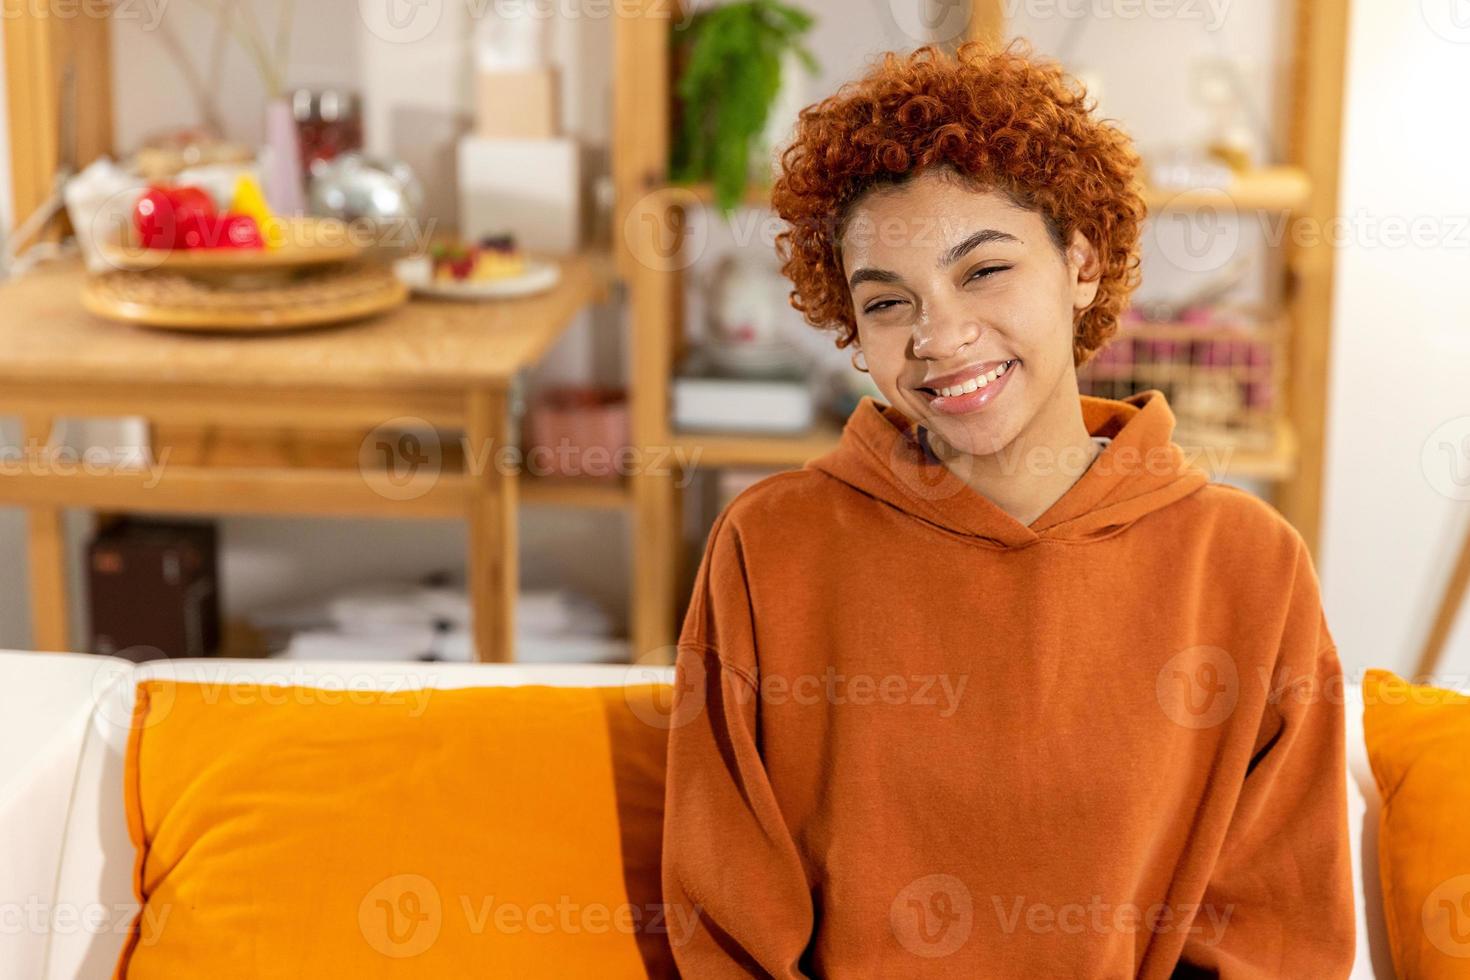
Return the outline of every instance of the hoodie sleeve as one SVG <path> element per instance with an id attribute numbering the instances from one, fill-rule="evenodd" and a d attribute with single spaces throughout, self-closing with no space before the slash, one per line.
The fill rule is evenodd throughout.
<path id="1" fill-rule="evenodd" d="M 678 646 L 666 784 L 662 882 L 674 956 L 683 976 L 705 980 L 741 977 L 802 978 L 799 962 L 809 942 L 813 923 L 811 891 L 800 858 L 769 782 L 760 749 L 753 613 L 738 536 L 723 513 L 711 530 Z"/>
<path id="2" fill-rule="evenodd" d="M 1347 808 L 1343 676 L 1338 654 L 1321 608 L 1315 576 L 1303 545 L 1297 571 L 1309 582 L 1289 616 L 1284 648 L 1266 687 L 1267 698 L 1253 753 L 1224 842 L 1173 977 L 1180 978 L 1212 977 L 1221 980 L 1278 980 L 1295 977 L 1336 980 L 1349 976 L 1355 952 L 1355 915 Z"/>

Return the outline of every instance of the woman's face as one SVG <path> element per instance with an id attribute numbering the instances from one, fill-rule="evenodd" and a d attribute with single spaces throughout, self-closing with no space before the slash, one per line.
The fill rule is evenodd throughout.
<path id="1" fill-rule="evenodd" d="M 1022 209 L 998 192 L 979 191 L 950 175 L 930 170 L 901 185 L 872 191 L 854 205 L 840 243 L 857 326 L 858 346 L 874 381 L 889 403 L 959 452 L 982 455 L 1000 451 L 1021 433 L 1065 383 L 1077 392 L 1072 349 L 1075 313 L 1090 304 L 1098 290 L 1095 250 L 1080 233 L 1075 234 L 1065 256 L 1055 247 L 1040 213 Z"/>

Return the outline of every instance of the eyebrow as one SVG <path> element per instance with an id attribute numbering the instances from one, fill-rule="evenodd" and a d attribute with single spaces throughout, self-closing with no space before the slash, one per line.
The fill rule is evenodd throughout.
<path id="1" fill-rule="evenodd" d="M 937 265 L 941 269 L 955 262 L 981 245 L 1000 242 L 1019 244 L 1024 244 L 1018 237 L 997 229 L 983 229 L 972 234 L 940 255 Z M 891 271 L 867 267 L 863 267 L 855 271 L 849 279 L 850 290 L 863 282 L 894 283 L 902 280 L 899 275 Z"/>

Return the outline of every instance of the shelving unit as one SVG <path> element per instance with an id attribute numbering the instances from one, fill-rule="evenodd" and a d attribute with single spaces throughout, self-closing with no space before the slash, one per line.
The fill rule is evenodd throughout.
<path id="1" fill-rule="evenodd" d="M 618 19 L 615 36 L 617 81 L 613 155 L 617 268 L 627 288 L 631 334 L 632 435 L 636 445 L 675 447 L 698 467 L 795 467 L 835 446 L 841 427 L 834 421 L 823 421 L 806 434 L 790 437 L 672 432 L 668 415 L 670 379 L 684 337 L 680 317 L 683 283 L 678 258 L 687 222 L 682 210 L 713 205 L 714 193 L 708 184 L 671 184 L 666 181 L 669 140 L 670 90 L 667 31 L 678 10 L 647 0 L 637 15 Z M 1284 213 L 1324 225 L 1334 216 L 1347 10 L 1326 0 L 1297 0 L 1289 161 L 1238 177 L 1227 187 L 1148 187 L 1144 197 L 1152 215 L 1195 208 Z M 1320 493 L 1332 267 L 1331 248 L 1290 243 L 1285 247 L 1287 363 L 1286 403 L 1268 448 L 1237 449 L 1226 458 L 1229 474 L 1272 482 L 1275 503 L 1315 549 Z M 640 660 L 668 662 L 677 628 L 681 514 L 672 474 L 641 474 L 630 481 L 635 525 L 632 625 L 633 648 Z M 1006 34 L 1001 0 L 974 0 L 967 38 L 996 42 Z M 744 204 L 761 207 L 769 202 L 769 188 L 754 186 L 746 192 Z"/>

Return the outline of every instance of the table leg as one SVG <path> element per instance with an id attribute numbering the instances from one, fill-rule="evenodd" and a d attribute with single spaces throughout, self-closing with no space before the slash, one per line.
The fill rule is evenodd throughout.
<path id="1" fill-rule="evenodd" d="M 497 466 L 508 431 L 508 399 L 505 390 L 476 390 L 469 394 L 467 409 L 465 465 L 472 478 L 468 520 L 468 588 L 476 655 L 479 661 L 506 662 L 514 660 L 514 615 L 519 582 L 518 565 L 518 475 L 514 468 Z"/>
<path id="2" fill-rule="evenodd" d="M 62 508 L 46 506 L 28 507 L 28 558 L 33 650 L 65 653 L 72 650 L 69 634 L 69 611 L 67 587 L 66 546 Z M 29 455 L 33 450 L 44 453 L 50 438 L 52 418 L 40 416 L 25 416 L 22 428 L 22 451 Z M 45 465 L 44 460 L 39 458 L 38 465 Z"/>

